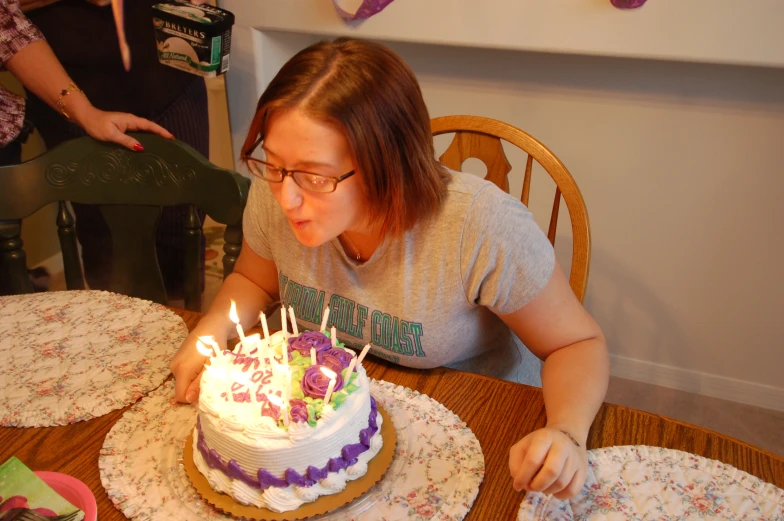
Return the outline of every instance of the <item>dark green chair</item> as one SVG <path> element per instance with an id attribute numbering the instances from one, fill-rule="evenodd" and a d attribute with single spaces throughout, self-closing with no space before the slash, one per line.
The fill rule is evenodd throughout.
<path id="1" fill-rule="evenodd" d="M 24 164 L 0 167 L 0 272 L 13 294 L 32 292 L 21 237 L 21 220 L 54 201 L 60 204 L 56 221 L 62 251 L 67 289 L 85 289 L 73 218 L 66 202 L 98 205 L 111 233 L 113 265 L 105 268 L 111 272 L 111 291 L 167 305 L 167 296 L 156 255 L 155 232 L 162 206 L 189 204 L 185 233 L 185 307 L 199 312 L 201 306 L 199 260 L 201 241 L 197 207 L 218 223 L 227 225 L 225 236 L 224 277 L 232 271 L 240 251 L 242 240 L 242 216 L 251 181 L 237 173 L 217 167 L 188 145 L 147 133 L 133 133 L 144 147 L 144 152 L 133 152 L 119 146 L 85 137 L 69 141 Z"/>

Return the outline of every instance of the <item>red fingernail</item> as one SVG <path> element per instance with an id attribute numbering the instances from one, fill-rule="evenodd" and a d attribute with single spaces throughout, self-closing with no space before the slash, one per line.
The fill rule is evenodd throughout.
<path id="1" fill-rule="evenodd" d="M 143 146 L 140 144 L 138 143 L 134 145 L 133 148 L 135 151 L 139 151 L 140 152 L 144 150 Z"/>

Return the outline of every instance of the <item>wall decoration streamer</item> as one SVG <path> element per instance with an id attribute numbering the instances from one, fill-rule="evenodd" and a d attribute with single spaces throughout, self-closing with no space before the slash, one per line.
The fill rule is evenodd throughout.
<path id="1" fill-rule="evenodd" d="M 610 0 L 613 6 L 623 9 L 631 9 L 638 8 L 645 4 L 646 0 Z"/>
<path id="2" fill-rule="evenodd" d="M 333 0 L 333 3 L 337 11 L 341 17 L 348 21 L 364 20 L 382 11 L 387 6 L 394 0 L 363 0 L 361 4 L 353 14 L 345 10 L 338 5 L 338 0 Z"/>

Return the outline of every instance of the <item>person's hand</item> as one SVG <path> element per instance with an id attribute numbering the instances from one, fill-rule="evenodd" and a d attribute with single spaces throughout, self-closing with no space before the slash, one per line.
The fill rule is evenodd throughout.
<path id="1" fill-rule="evenodd" d="M 170 369 L 175 378 L 175 397 L 177 401 L 185 403 L 190 403 L 196 400 L 199 395 L 200 380 L 204 370 L 204 365 L 208 358 L 200 353 L 196 346 L 196 342 L 201 335 L 194 331 L 189 334 L 172 360 L 170 364 Z"/>
<path id="2" fill-rule="evenodd" d="M 557 499 L 568 499 L 576 495 L 581 490 L 586 478 L 588 463 L 587 453 L 583 446 L 578 446 L 558 428 L 546 427 L 530 433 L 510 448 L 509 467 L 514 489 L 539 492 L 555 495 Z"/>
<path id="3" fill-rule="evenodd" d="M 85 131 L 89 135 L 98 140 L 114 142 L 134 151 L 142 151 L 144 147 L 136 140 L 125 133 L 129 131 L 144 131 L 153 133 L 168 139 L 174 139 L 173 135 L 161 126 L 149 120 L 126 113 L 104 111 L 91 107 L 82 113 L 75 120 Z"/>

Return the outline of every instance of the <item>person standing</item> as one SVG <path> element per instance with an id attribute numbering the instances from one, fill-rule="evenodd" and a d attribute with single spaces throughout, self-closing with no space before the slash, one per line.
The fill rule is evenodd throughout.
<path id="1" fill-rule="evenodd" d="M 137 0 L 125 3 L 125 29 L 133 61 L 130 71 L 124 71 L 112 10 L 107 1 L 61 0 L 26 12 L 46 38 L 60 61 L 96 107 L 109 111 L 127 111 L 147 118 L 171 131 L 178 138 L 209 158 L 209 126 L 206 85 L 203 78 L 159 63 L 152 20 L 154 0 Z M 111 261 L 111 241 L 108 228 L 97 206 L 74 204 L 77 237 L 82 247 L 82 258 L 87 284 L 94 289 L 107 289 L 109 273 L 104 269 Z M 188 207 L 181 205 L 163 208 L 156 235 L 156 249 L 169 301 L 184 298 L 184 231 Z M 82 129 L 61 118 L 41 99 L 30 95 L 28 112 L 48 148 L 85 134 Z M 202 291 L 204 284 L 204 253 L 205 241 L 203 235 L 200 265 Z M 195 4 L 203 4 L 207 0 L 191 0 Z M 202 221 L 206 215 L 200 211 Z"/>

